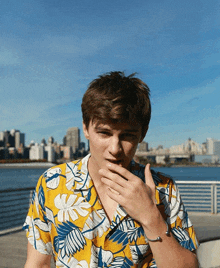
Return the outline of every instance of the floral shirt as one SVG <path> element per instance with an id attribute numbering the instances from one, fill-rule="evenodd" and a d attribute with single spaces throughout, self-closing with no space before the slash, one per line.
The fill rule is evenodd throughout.
<path id="1" fill-rule="evenodd" d="M 29 242 L 33 245 L 35 249 L 44 254 L 53 254 L 56 263 L 56 267 L 81 267 L 86 268 L 109 267 L 122 268 L 135 267 L 157 267 L 142 226 L 128 215 L 124 209 L 119 204 L 115 212 L 112 222 L 109 222 L 108 218 L 98 197 L 96 190 L 88 172 L 87 163 L 90 155 L 87 156 L 81 160 L 63 164 L 51 168 L 42 175 L 39 180 L 35 191 L 33 195 L 32 202 L 23 228 L 26 229 Z M 151 170 L 156 187 L 156 199 L 158 208 L 169 225 L 174 236 L 182 246 L 192 251 L 196 249 L 198 245 L 194 230 L 182 203 L 176 186 L 171 178 L 155 172 Z M 144 181 L 144 166 L 138 164 L 132 161 L 130 171 Z"/>

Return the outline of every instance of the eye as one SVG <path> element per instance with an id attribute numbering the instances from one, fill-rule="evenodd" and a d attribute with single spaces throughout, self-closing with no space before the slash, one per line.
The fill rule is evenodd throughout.
<path id="1" fill-rule="evenodd" d="M 106 131 L 102 130 L 104 131 L 98 131 L 98 135 L 99 134 L 104 137 L 110 136 L 112 134 L 110 132 Z"/>
<path id="2" fill-rule="evenodd" d="M 136 140 L 137 139 L 137 135 L 130 133 L 126 133 L 122 134 L 122 139 L 129 140 Z"/>

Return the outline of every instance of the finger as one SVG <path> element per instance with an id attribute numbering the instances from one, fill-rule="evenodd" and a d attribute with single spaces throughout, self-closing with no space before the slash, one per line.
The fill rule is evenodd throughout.
<path id="1" fill-rule="evenodd" d="M 119 195 L 121 194 L 111 188 L 109 188 L 112 192 L 118 195 Z"/>
<path id="2" fill-rule="evenodd" d="M 113 163 L 109 163 L 108 165 L 107 163 L 107 168 L 113 172 L 114 173 L 116 173 L 120 175 L 123 179 L 127 180 L 131 180 L 133 175 L 131 172 L 126 169 L 125 168 Z"/>
<path id="3" fill-rule="evenodd" d="M 106 185 L 110 187 L 108 188 L 110 188 L 114 191 L 112 192 L 116 192 L 118 194 L 122 194 L 124 192 L 124 188 L 117 183 L 116 183 L 113 181 L 107 178 L 103 177 L 102 176 L 101 181 Z"/>
<path id="4" fill-rule="evenodd" d="M 123 201 L 123 199 L 122 195 L 121 195 L 113 190 L 114 189 L 108 188 L 107 195 L 113 200 L 119 204 L 122 205 Z"/>
<path id="5" fill-rule="evenodd" d="M 148 187 L 150 187 L 150 188 L 154 193 L 155 191 L 155 184 L 153 179 L 152 176 L 150 169 L 150 164 L 147 164 L 145 168 L 145 182 Z"/>
<path id="6" fill-rule="evenodd" d="M 102 175 L 102 177 L 106 178 L 118 184 L 123 187 L 126 187 L 126 180 L 120 175 L 109 170 L 100 169 L 99 172 L 100 175 Z"/>

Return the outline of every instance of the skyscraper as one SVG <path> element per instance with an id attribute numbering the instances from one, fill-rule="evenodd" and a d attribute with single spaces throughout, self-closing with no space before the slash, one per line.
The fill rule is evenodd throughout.
<path id="1" fill-rule="evenodd" d="M 20 133 L 19 129 L 18 131 L 16 131 L 14 135 L 15 139 L 15 148 L 17 148 L 17 149 L 22 146 L 23 147 L 25 147 L 25 135 L 24 133 Z"/>
<path id="2" fill-rule="evenodd" d="M 14 137 L 15 130 L 11 130 L 11 132 L 7 130 L 5 130 L 4 133 L 4 147 L 14 147 L 15 140 Z"/>
<path id="3" fill-rule="evenodd" d="M 73 153 L 74 153 L 78 150 L 80 142 L 80 129 L 77 127 L 72 127 L 68 129 L 67 132 L 66 136 L 64 137 L 65 143 L 66 146 L 70 146 L 72 149 Z"/>
<path id="4" fill-rule="evenodd" d="M 216 140 L 211 138 L 207 138 L 206 140 L 207 148 L 207 154 L 209 155 L 213 155 L 214 153 L 214 143 Z"/>
<path id="5" fill-rule="evenodd" d="M 148 150 L 148 143 L 144 141 L 142 141 L 139 145 L 139 149 L 138 150 L 142 152 L 147 152 Z"/>
<path id="6" fill-rule="evenodd" d="M 217 155 L 220 161 L 220 140 L 216 140 L 218 141 L 214 141 L 214 155 Z"/>
<path id="7" fill-rule="evenodd" d="M 4 147 L 4 133 L 2 130 L 0 133 L 0 147 Z"/>

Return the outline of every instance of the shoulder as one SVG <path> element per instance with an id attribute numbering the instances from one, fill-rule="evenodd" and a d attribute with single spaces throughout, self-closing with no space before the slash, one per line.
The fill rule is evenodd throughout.
<path id="1" fill-rule="evenodd" d="M 170 175 L 159 172 L 152 169 L 151 168 L 151 173 L 156 186 L 163 187 L 163 186 L 166 187 L 169 185 L 174 185 L 175 183 L 173 179 Z"/>
<path id="2" fill-rule="evenodd" d="M 151 169 L 151 172 L 155 185 L 161 187 L 165 187 L 168 185 L 173 185 L 175 184 L 173 179 L 172 176 L 156 171 L 153 169 Z M 144 182 L 145 180 L 145 176 L 144 169 L 145 171 L 145 166 L 136 162 L 133 160 L 132 159 L 131 166 L 131 172 L 135 175 L 142 179 Z"/>
<path id="3" fill-rule="evenodd" d="M 88 156 L 87 156 L 82 159 L 77 160 L 66 163 L 63 163 L 59 165 L 54 166 L 45 171 L 42 175 L 40 179 L 41 183 L 46 185 L 47 188 L 54 189 L 58 187 L 58 185 L 60 185 L 64 183 L 68 185 L 68 181 L 70 185 L 76 180 L 78 181 L 81 176 L 82 172 L 84 174 L 88 172 L 87 170 L 87 166 Z"/>
<path id="4" fill-rule="evenodd" d="M 67 172 L 80 172 L 81 170 L 85 170 L 87 169 L 87 165 L 88 157 L 90 155 L 88 155 L 82 159 L 76 160 L 69 162 L 60 164 L 52 167 L 48 169 L 43 173 L 43 177 L 48 178 L 55 177 L 61 175 L 65 175 L 69 173 Z"/>

